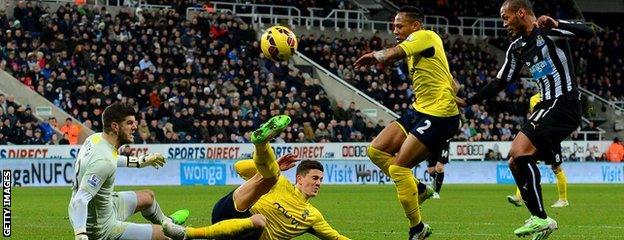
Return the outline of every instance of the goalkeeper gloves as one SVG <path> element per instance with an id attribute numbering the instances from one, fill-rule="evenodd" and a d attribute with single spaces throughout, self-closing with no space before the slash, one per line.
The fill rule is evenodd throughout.
<path id="1" fill-rule="evenodd" d="M 149 166 L 151 166 L 157 169 L 165 165 L 166 160 L 164 156 L 160 153 L 150 153 L 152 154 L 141 155 L 138 157 L 133 157 L 129 156 L 119 155 L 118 160 L 118 167 L 128 167 L 143 168 Z M 122 155 L 124 152 L 123 150 L 128 146 L 126 145 L 119 147 L 119 151 Z"/>

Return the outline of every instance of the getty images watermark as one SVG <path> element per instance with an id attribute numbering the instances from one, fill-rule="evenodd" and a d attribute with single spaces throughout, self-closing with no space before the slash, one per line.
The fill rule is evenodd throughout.
<path id="1" fill-rule="evenodd" d="M 10 237 L 11 235 L 11 187 L 12 183 L 11 176 L 11 170 L 2 170 L 2 201 L 3 211 L 2 209 L 3 217 L 3 223 L 2 230 L 3 228 L 2 235 L 5 237 Z"/>

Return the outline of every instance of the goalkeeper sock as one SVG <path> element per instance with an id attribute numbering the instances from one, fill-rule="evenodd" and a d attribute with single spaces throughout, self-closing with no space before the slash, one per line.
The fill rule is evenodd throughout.
<path id="1" fill-rule="evenodd" d="M 162 211 L 157 201 L 154 198 L 152 205 L 146 209 L 142 210 L 141 213 L 144 218 L 154 224 L 159 224 L 159 225 L 164 221 L 173 221 L 168 217 L 166 217 L 164 213 Z"/>
<path id="2" fill-rule="evenodd" d="M 564 169 L 560 169 L 562 170 L 556 173 L 557 181 L 557 187 L 558 191 L 559 199 L 563 200 L 567 200 L 567 178 L 563 170 Z"/>
<path id="3" fill-rule="evenodd" d="M 276 161 L 276 157 L 272 149 L 268 143 L 261 144 L 255 145 L 255 151 L 253 155 L 253 159 L 257 169 L 260 174 L 265 178 L 271 178 L 279 176 L 280 171 L 278 165 Z"/>
<path id="4" fill-rule="evenodd" d="M 398 198 L 404 210 L 406 216 L 410 222 L 410 227 L 414 227 L 421 222 L 421 218 L 418 200 L 417 185 L 417 180 L 413 177 L 411 169 L 394 165 L 389 165 L 389 172 L 392 179 L 394 181 L 397 192 Z"/>
<path id="5" fill-rule="evenodd" d="M 187 227 L 185 231 L 186 231 L 186 237 L 190 239 L 199 238 L 219 239 L 226 238 L 230 238 L 234 237 L 254 228 L 252 221 L 248 217 L 243 219 L 230 219 L 221 221 L 212 225 L 198 228 Z"/>

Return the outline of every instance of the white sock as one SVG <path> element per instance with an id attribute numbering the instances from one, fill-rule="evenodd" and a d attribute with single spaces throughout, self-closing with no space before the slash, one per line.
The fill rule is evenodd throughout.
<path id="1" fill-rule="evenodd" d="M 160 224 L 164 222 L 165 221 L 172 221 L 169 217 L 165 216 L 156 200 L 154 200 L 152 205 L 148 208 L 141 211 L 142 216 L 147 220 L 155 224 Z"/>

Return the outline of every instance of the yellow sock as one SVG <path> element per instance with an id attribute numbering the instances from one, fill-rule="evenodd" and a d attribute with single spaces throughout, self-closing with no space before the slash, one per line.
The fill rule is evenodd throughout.
<path id="1" fill-rule="evenodd" d="M 559 199 L 563 200 L 567 200 L 567 178 L 563 170 L 562 168 L 562 170 L 557 173 L 556 172 L 557 182 L 557 186 L 559 197 Z"/>
<path id="2" fill-rule="evenodd" d="M 388 153 L 369 146 L 367 151 L 369 157 L 374 164 L 379 167 L 382 172 L 388 176 L 390 176 L 389 169 L 389 167 L 396 157 Z M 418 185 L 418 180 L 415 176 L 414 178 L 415 180 Z"/>
<path id="3" fill-rule="evenodd" d="M 191 239 L 198 238 L 207 238 L 211 239 L 218 238 L 229 238 L 243 233 L 248 230 L 253 229 L 253 225 L 252 221 L 248 217 L 243 219 L 234 219 L 224 220 L 212 225 L 204 227 L 197 228 L 187 227 L 186 232 L 187 238 Z"/>
<path id="4" fill-rule="evenodd" d="M 421 218 L 418 200 L 417 179 L 413 178 L 412 172 L 410 168 L 401 167 L 396 165 L 389 165 L 389 171 L 390 175 L 395 184 L 399 200 L 405 212 L 406 216 L 410 222 L 410 227 L 415 226 L 421 222 Z"/>
<path id="5" fill-rule="evenodd" d="M 516 190 L 515 195 L 516 199 L 522 199 L 521 193 L 518 187 L 516 187 Z"/>
<path id="6" fill-rule="evenodd" d="M 372 147 L 373 146 L 369 146 L 367 151 L 368 155 L 372 162 L 376 165 L 387 175 L 389 175 L 389 167 L 392 162 L 393 162 L 394 156 L 390 155 L 390 154 Z"/>
<path id="7" fill-rule="evenodd" d="M 276 161 L 276 157 L 272 149 L 268 143 L 261 145 L 255 145 L 255 151 L 253 155 L 253 159 L 257 169 L 260 174 L 265 178 L 272 178 L 278 176 L 280 172 L 279 167 Z"/>

